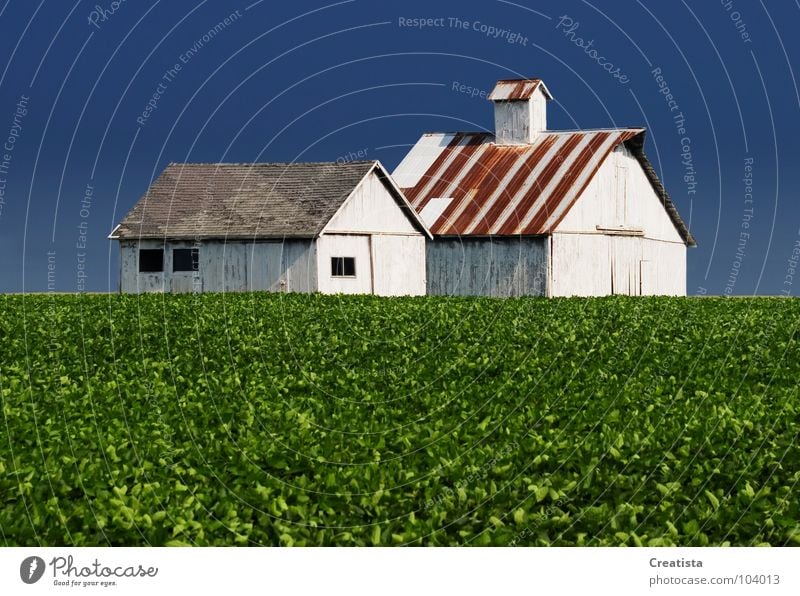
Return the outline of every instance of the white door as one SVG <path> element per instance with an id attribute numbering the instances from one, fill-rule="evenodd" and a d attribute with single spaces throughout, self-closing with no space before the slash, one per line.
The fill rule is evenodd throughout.
<path id="1" fill-rule="evenodd" d="M 641 295 L 656 295 L 658 291 L 657 285 L 658 281 L 657 276 L 657 266 L 655 261 L 643 260 L 640 263 L 640 279 Z"/>
<path id="2" fill-rule="evenodd" d="M 611 236 L 610 250 L 612 285 L 612 294 L 619 295 L 641 295 L 641 283 L 640 279 L 641 261 L 641 241 L 640 237 L 620 236 Z"/>
<path id="3" fill-rule="evenodd" d="M 425 262 L 425 236 L 376 234 L 371 236 L 371 255 L 373 267 L 373 290 L 376 295 L 387 296 L 414 295 L 426 295 Z"/>

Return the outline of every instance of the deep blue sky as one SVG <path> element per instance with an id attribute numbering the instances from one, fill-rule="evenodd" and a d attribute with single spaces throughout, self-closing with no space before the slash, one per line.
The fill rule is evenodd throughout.
<path id="1" fill-rule="evenodd" d="M 78 290 L 78 253 L 86 252 L 85 289 L 95 291 L 117 290 L 117 248 L 105 237 L 168 162 L 333 160 L 361 151 L 393 168 L 423 131 L 491 129 L 493 113 L 489 102 L 453 90 L 453 81 L 489 91 L 497 78 L 542 77 L 555 97 L 548 110 L 550 129 L 643 125 L 648 128 L 647 152 L 701 246 L 689 251 L 688 293 L 800 294 L 800 270 L 789 280 L 790 257 L 800 238 L 800 133 L 800 98 L 794 69 L 800 56 L 800 4 L 788 1 L 582 1 L 538 2 L 409 0 L 404 2 L 319 2 L 127 0 L 92 24 L 95 8 L 111 9 L 111 1 L 5 0 L 0 9 L 0 141 L 17 132 L 6 170 L 0 167 L 0 189 L 6 181 L 0 213 L 0 292 L 41 291 L 47 289 L 48 251 L 54 251 L 56 290 Z M 682 135 L 651 71 L 660 68 L 684 116 L 686 132 Z M 588 41 L 629 80 L 625 83 L 611 76 L 570 38 Z M 400 18 L 443 18 L 424 30 L 400 26 Z M 205 44 L 202 37 L 237 9 L 242 14 Z M 752 158 L 752 203 L 746 203 L 744 177 L 747 158 Z M 142 126 L 137 122 L 152 95 L 162 92 Z M 690 138 L 691 164 L 683 164 L 681 137 Z M 491 37 L 484 26 L 508 31 L 520 38 Z M 688 166 L 694 169 L 696 194 L 683 179 Z M 78 249 L 79 225 L 86 226 L 86 250 Z M 164 74 L 178 62 L 182 68 L 164 85 Z M 19 117 L 16 105 L 27 96 L 27 114 Z M 567 38 L 565 16 L 579 27 Z M 201 46 L 188 61 L 184 54 L 200 41 Z M 88 184 L 94 189 L 88 206 L 84 200 Z M 451 18 L 469 23 L 459 28 Z"/>

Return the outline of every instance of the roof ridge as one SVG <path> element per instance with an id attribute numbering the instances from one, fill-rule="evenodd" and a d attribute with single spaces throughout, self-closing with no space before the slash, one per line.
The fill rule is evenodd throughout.
<path id="1" fill-rule="evenodd" d="M 341 166 L 357 164 L 358 165 L 374 164 L 377 160 L 351 160 L 347 161 L 318 161 L 296 162 L 169 162 L 167 166 L 245 166 L 249 167 L 256 166 L 296 166 L 319 165 L 328 165 Z"/>
<path id="2" fill-rule="evenodd" d="M 647 131 L 646 127 L 640 126 L 624 126 L 622 127 L 589 128 L 579 129 L 570 129 L 548 130 L 540 131 L 544 135 L 549 134 L 595 132 L 612 132 Z M 442 134 L 451 135 L 459 134 L 464 135 L 478 135 L 495 136 L 491 131 L 429 131 L 423 133 L 423 136 L 430 135 L 438 135 Z"/>

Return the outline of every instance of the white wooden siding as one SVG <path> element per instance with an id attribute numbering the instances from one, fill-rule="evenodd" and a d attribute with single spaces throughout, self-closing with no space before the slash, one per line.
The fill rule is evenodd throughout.
<path id="1" fill-rule="evenodd" d="M 684 245 L 638 237 L 595 234 L 559 233 L 551 236 L 550 296 L 598 296 L 615 294 L 634 295 L 665 295 L 682 296 L 686 294 L 686 249 Z"/>
<path id="2" fill-rule="evenodd" d="M 531 121 L 531 110 L 528 101 L 504 101 L 495 103 L 494 115 L 495 119 L 495 135 L 497 144 L 517 144 L 528 143 L 532 142 Z"/>
<path id="3" fill-rule="evenodd" d="M 371 294 L 373 285 L 372 280 L 373 275 L 371 259 L 370 235 L 352 235 L 326 234 L 317 240 L 317 245 L 319 281 L 318 288 L 320 292 L 328 294 Z M 355 259 L 355 277 L 336 277 L 332 275 L 331 261 L 332 257 L 351 257 Z"/>
<path id="4" fill-rule="evenodd" d="M 274 292 L 309 292 L 317 290 L 317 273 L 316 242 L 310 239 L 304 240 L 288 240 L 281 241 L 255 243 L 247 254 L 248 290 L 253 291 L 264 290 Z"/>
<path id="5" fill-rule="evenodd" d="M 417 235 L 421 233 L 414 226 L 404 211 L 399 206 L 390 192 L 373 171 L 363 179 L 337 213 L 325 227 L 325 233 L 336 232 L 349 232 L 362 233 L 381 232 L 404 233 Z"/>
<path id="6" fill-rule="evenodd" d="M 547 99 L 540 86 L 534 92 L 529 100 L 503 101 L 495 101 L 494 112 L 496 142 L 500 144 L 511 144 L 532 143 L 537 134 L 547 129 L 546 116 L 546 109 Z"/>
<path id="7" fill-rule="evenodd" d="M 686 276 L 687 272 L 686 263 L 687 249 L 684 245 L 646 239 L 642 239 L 642 261 L 649 264 L 644 266 L 649 274 L 643 282 L 643 294 L 650 295 L 686 296 Z M 644 282 L 648 279 L 654 280 L 654 285 Z"/>
<path id="8" fill-rule="evenodd" d="M 202 291 L 202 277 L 199 270 L 200 263 L 198 261 L 198 271 L 173 271 L 174 255 L 174 249 L 185 249 L 198 248 L 193 242 L 173 242 L 168 245 L 165 250 L 164 259 L 165 280 L 169 286 L 169 291 L 176 293 L 187 293 L 195 291 Z"/>
<path id="9" fill-rule="evenodd" d="M 609 155 L 570 210 L 556 228 L 554 232 L 575 232 L 598 233 L 597 226 L 610 228 L 623 226 L 628 228 L 644 230 L 644 237 L 683 244 L 681 237 L 661 203 L 639 162 L 622 144 Z"/>
<path id="10" fill-rule="evenodd" d="M 549 296 L 599 296 L 611 294 L 611 285 L 610 236 L 594 234 L 553 234 L 551 238 L 551 252 Z"/>
<path id="11" fill-rule="evenodd" d="M 426 256 L 426 239 L 423 235 L 413 236 L 382 234 L 371 236 L 372 261 L 374 270 L 373 277 L 373 290 L 376 295 L 390 296 L 401 295 L 425 295 L 426 291 Z"/>
<path id="12" fill-rule="evenodd" d="M 611 293 L 617 295 L 627 295 L 634 296 L 643 294 L 641 286 L 642 237 L 608 236 L 609 246 L 609 256 L 611 271 Z"/>

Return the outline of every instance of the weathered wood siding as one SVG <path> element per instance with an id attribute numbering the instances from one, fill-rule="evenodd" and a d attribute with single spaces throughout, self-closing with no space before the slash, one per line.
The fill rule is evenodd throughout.
<path id="1" fill-rule="evenodd" d="M 686 285 L 687 269 L 686 264 L 687 252 L 686 245 L 642 239 L 642 286 L 644 295 L 659 295 L 686 296 Z"/>
<path id="2" fill-rule="evenodd" d="M 507 101 L 496 101 L 494 108 L 496 142 L 500 144 L 509 144 L 532 143 L 537 133 L 547 130 L 546 115 L 546 97 L 539 87 L 529 100 Z"/>
<path id="3" fill-rule="evenodd" d="M 549 296 L 599 296 L 611 294 L 611 261 L 609 257 L 610 245 L 610 236 L 595 234 L 553 234 L 551 238 L 551 250 Z"/>
<path id="4" fill-rule="evenodd" d="M 684 245 L 638 237 L 594 234 L 553 234 L 550 279 L 550 296 L 599 296 L 616 294 L 625 295 L 664 295 L 681 296 L 686 295 L 686 249 Z"/>
<path id="5" fill-rule="evenodd" d="M 686 295 L 686 247 L 637 160 L 626 147 L 620 146 L 611 153 L 572 208 L 556 228 L 552 236 L 549 294 L 553 296 L 591 296 L 616 294 L 639 295 Z M 611 233 L 612 228 L 620 231 Z"/>
<path id="6" fill-rule="evenodd" d="M 374 269 L 373 290 L 376 295 L 388 296 L 405 295 L 426 295 L 426 238 L 422 235 L 401 235 L 377 234 L 371 236 L 373 265 Z"/>
<path id="7" fill-rule="evenodd" d="M 423 235 L 413 225 L 384 184 L 373 171 L 363 179 L 337 213 L 325 227 L 325 232 L 361 233 L 389 233 Z"/>
<path id="8" fill-rule="evenodd" d="M 372 267 L 369 235 L 355 235 L 327 234 L 317 239 L 317 245 L 319 280 L 318 291 L 328 294 L 372 294 Z M 332 275 L 331 259 L 335 257 L 350 257 L 355 259 L 355 275 L 350 277 L 336 277 Z"/>
<path id="9" fill-rule="evenodd" d="M 547 274 L 547 238 L 542 237 L 488 238 L 440 238 L 427 243 L 427 290 L 430 295 L 468 295 L 501 297 L 527 295 L 545 295 Z"/>
<path id="10" fill-rule="evenodd" d="M 264 290 L 274 292 L 310 292 L 317 291 L 317 249 L 315 239 L 257 242 L 248 253 L 248 291 Z"/>
<path id="11" fill-rule="evenodd" d="M 120 287 L 122 292 L 228 292 L 251 291 L 347 293 L 374 293 L 382 295 L 421 295 L 425 293 L 425 235 L 417 228 L 386 185 L 375 173 L 371 172 L 358 185 L 327 224 L 318 239 L 250 242 L 234 241 L 202 241 L 196 244 L 190 241 L 163 242 L 159 241 L 120 241 Z M 199 272 L 172 272 L 172 249 L 193 247 L 199 248 Z M 140 248 L 165 248 L 163 273 L 138 273 L 138 252 Z M 356 261 L 356 275 L 347 277 L 332 276 L 331 257 L 353 257 Z"/>
<path id="12" fill-rule="evenodd" d="M 371 293 L 388 296 L 401 295 L 425 295 L 425 236 L 416 228 L 382 181 L 373 172 L 363 180 L 325 228 L 324 233 L 318 240 L 319 291 L 325 293 Z M 331 257 L 354 257 L 356 261 L 356 275 L 352 277 L 333 277 L 331 269 Z"/>
<path id="13" fill-rule="evenodd" d="M 204 241 L 197 243 L 184 241 L 168 242 L 144 240 L 139 242 L 123 241 L 120 245 L 120 288 L 123 293 L 204 291 L 209 292 L 268 291 L 282 291 L 303 292 L 316 291 L 316 248 L 313 240 L 289 240 L 272 242 Z M 160 273 L 138 273 L 138 252 L 139 248 L 164 248 L 164 271 Z M 188 248 L 197 247 L 199 251 L 199 270 L 195 272 L 173 272 L 172 250 L 176 248 Z"/>
<path id="14" fill-rule="evenodd" d="M 633 229 L 641 229 L 647 238 L 683 244 L 681 237 L 668 215 L 639 163 L 625 146 L 621 145 L 614 150 L 603 163 L 584 191 L 556 228 L 555 232 L 579 232 L 598 233 L 597 226 L 609 228 L 623 226 Z"/>
<path id="15" fill-rule="evenodd" d="M 124 293 L 160 292 L 170 291 L 171 285 L 163 273 L 139 273 L 138 249 L 152 249 L 163 248 L 164 243 L 160 241 L 150 241 L 144 240 L 139 242 L 131 241 L 121 241 L 119 254 L 120 262 L 120 290 Z M 165 251 L 164 262 L 164 271 L 167 271 L 167 256 Z"/>

